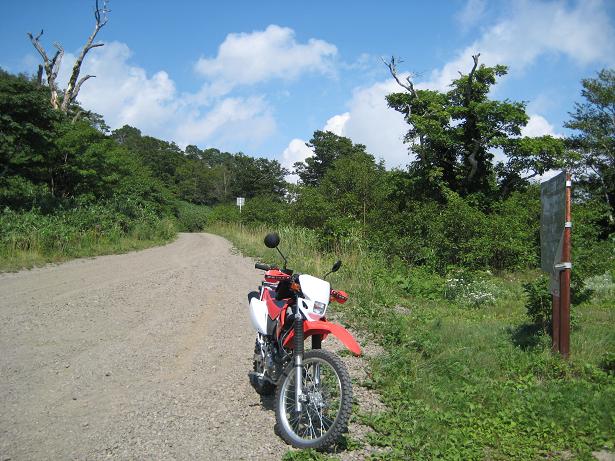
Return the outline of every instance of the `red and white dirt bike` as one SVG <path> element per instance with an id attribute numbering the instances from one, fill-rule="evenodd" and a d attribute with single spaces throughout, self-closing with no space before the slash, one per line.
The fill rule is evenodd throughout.
<path id="1" fill-rule="evenodd" d="M 307 274 L 297 274 L 286 268 L 286 259 L 279 249 L 279 236 L 274 233 L 265 236 L 265 246 L 276 249 L 284 260 L 284 268 L 257 263 L 255 267 L 266 271 L 264 280 L 258 292 L 251 292 L 248 296 L 250 317 L 257 334 L 254 356 L 253 371 L 249 373 L 250 382 L 260 395 L 275 395 L 275 407 L 278 430 L 284 440 L 295 447 L 322 449 L 336 442 L 347 429 L 352 403 L 352 391 L 350 378 L 346 367 L 337 355 L 321 348 L 321 341 L 330 334 L 334 335 L 355 355 L 361 355 L 360 346 L 348 331 L 341 326 L 327 321 L 325 315 L 330 301 L 346 302 L 349 296 L 344 292 L 331 289 L 329 282 Z M 304 350 L 304 342 L 307 337 L 312 337 L 311 350 Z M 325 277 L 340 268 L 342 261 L 338 261 Z"/>

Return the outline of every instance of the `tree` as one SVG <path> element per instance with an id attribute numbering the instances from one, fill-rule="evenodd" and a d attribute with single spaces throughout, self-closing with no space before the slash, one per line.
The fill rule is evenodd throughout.
<path id="1" fill-rule="evenodd" d="M 104 46 L 104 43 L 93 43 L 96 37 L 101 28 L 105 26 L 108 21 L 108 14 L 109 12 L 107 0 L 103 0 L 103 4 L 102 9 L 99 5 L 99 0 L 96 0 L 94 13 L 95 21 L 95 26 L 93 32 L 88 38 L 73 66 L 67 87 L 64 91 L 62 101 L 60 101 L 60 91 L 57 85 L 57 77 L 64 54 L 64 50 L 61 44 L 55 41 L 54 46 L 57 50 L 53 57 L 50 59 L 40 41 L 40 38 L 43 34 L 43 30 L 35 36 L 31 33 L 26 33 L 33 45 L 43 59 L 43 67 L 39 66 L 38 78 L 39 84 L 42 83 L 42 70 L 44 69 L 50 91 L 50 100 L 51 104 L 54 109 L 60 109 L 63 113 L 68 113 L 71 105 L 75 102 L 82 85 L 87 80 L 94 77 L 93 75 L 86 75 L 79 79 L 80 70 L 84 59 L 87 53 L 93 48 Z"/>
<path id="2" fill-rule="evenodd" d="M 44 89 L 40 88 L 23 76 L 14 76 L 0 70 L 0 119 L 0 177 L 20 176 L 35 184 L 49 184 L 53 189 L 53 177 L 55 142 L 56 135 L 55 130 L 62 119 L 62 114 L 53 110 L 49 104 L 48 97 Z"/>
<path id="3" fill-rule="evenodd" d="M 320 187 L 321 192 L 333 202 L 337 211 L 340 215 L 354 219 L 361 222 L 364 236 L 366 231 L 368 214 L 381 203 L 384 198 L 382 187 L 385 169 L 383 163 L 376 163 L 373 156 L 364 152 L 356 152 L 337 159 L 324 177 Z"/>
<path id="4" fill-rule="evenodd" d="M 521 136 L 521 129 L 530 120 L 525 111 L 525 102 L 501 101 L 493 100 L 488 97 L 491 87 L 508 72 L 506 66 L 498 65 L 490 68 L 479 63 L 479 53 L 473 57 L 473 65 L 467 76 L 460 73 L 460 77 L 452 82 L 451 89 L 446 93 L 433 90 L 416 90 L 410 76 L 403 83 L 397 72 L 395 57 L 385 63 L 392 75 L 405 92 L 389 94 L 386 99 L 390 107 L 404 114 L 405 120 L 411 126 L 404 139 L 417 158 L 410 165 L 410 174 L 414 177 L 417 190 L 440 199 L 446 195 L 444 189 L 449 189 L 463 196 L 474 195 L 491 198 L 497 193 L 496 170 L 494 166 L 494 152 L 500 148 L 508 155 L 509 161 L 499 171 L 507 173 L 503 179 L 513 177 L 518 180 L 526 180 L 557 165 L 563 155 L 563 143 L 549 136 L 534 138 L 531 143 Z M 529 176 L 523 177 L 528 170 Z"/>
<path id="5" fill-rule="evenodd" d="M 328 170 L 336 160 L 353 153 L 365 153 L 365 146 L 360 144 L 353 144 L 349 138 L 340 136 L 328 131 L 315 131 L 311 141 L 305 145 L 314 150 L 314 156 L 308 158 L 303 162 L 298 162 L 294 164 L 295 172 L 299 177 L 304 185 L 313 186 L 318 185 Z"/>
<path id="6" fill-rule="evenodd" d="M 230 165 L 231 180 L 230 189 L 233 196 L 240 196 L 250 198 L 260 195 L 270 195 L 280 197 L 284 195 L 285 187 L 286 183 L 284 178 L 288 171 L 279 164 L 278 160 L 270 160 L 263 158 L 255 158 L 239 153 L 233 156 Z"/>
<path id="7" fill-rule="evenodd" d="M 569 144 L 580 156 L 580 162 L 578 171 L 579 179 L 592 191 L 598 192 L 608 206 L 610 223 L 614 225 L 615 197 L 615 69 L 603 69 L 598 73 L 597 78 L 582 79 L 583 88 L 581 94 L 586 101 L 579 103 L 575 103 L 574 111 L 570 113 L 571 118 L 564 126 L 578 132 L 569 138 Z"/>

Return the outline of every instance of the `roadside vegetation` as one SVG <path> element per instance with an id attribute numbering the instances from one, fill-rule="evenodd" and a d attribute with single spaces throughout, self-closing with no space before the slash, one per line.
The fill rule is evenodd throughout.
<path id="1" fill-rule="evenodd" d="M 182 150 L 173 143 L 142 135 L 138 129 L 126 126 L 111 132 L 99 115 L 88 112 L 73 102 L 67 113 L 52 108 L 49 98 L 49 88 L 24 75 L 16 76 L 0 70 L 0 271 L 13 270 L 70 258 L 128 251 L 168 242 L 180 231 L 198 231 L 204 227 L 211 205 L 227 201 L 239 195 L 251 198 L 265 190 L 282 191 L 285 172 L 277 162 L 212 149 L 200 150 L 194 145 Z"/>
<path id="2" fill-rule="evenodd" d="M 407 140 L 416 156 L 407 170 L 388 171 L 360 145 L 330 133 L 316 132 L 310 143 L 315 155 L 295 167 L 301 183 L 289 191 L 290 201 L 261 198 L 248 201 L 241 215 L 233 206 L 214 206 L 207 228 L 232 240 L 238 249 L 265 262 L 276 261 L 276 254 L 261 244 L 265 233 L 274 229 L 281 234 L 283 248 L 296 271 L 323 274 L 338 257 L 345 266 L 330 280 L 351 295 L 351 302 L 337 308 L 346 323 L 369 334 L 386 352 L 371 362 L 371 379 L 360 384 L 377 389 L 388 409 L 380 414 L 360 414 L 359 418 L 374 429 L 367 441 L 386 450 L 376 459 L 501 459 L 592 459 L 592 452 L 615 450 L 615 322 L 615 229 L 612 217 L 615 194 L 615 126 L 609 115 L 615 108 L 615 73 L 609 70 L 583 82 L 583 102 L 576 105 L 567 126 L 577 131 L 568 139 L 522 137 L 519 130 L 528 120 L 523 103 L 489 100 L 489 89 L 506 70 L 502 65 L 491 68 L 475 65 L 470 73 L 454 81 L 448 94 L 405 86 L 406 91 L 388 96 L 389 105 L 404 114 L 409 125 Z M 573 230 L 573 323 L 570 360 L 551 353 L 550 333 L 551 302 L 547 277 L 539 272 L 540 190 L 530 179 L 554 168 L 567 168 L 574 173 Z M 292 451 L 286 459 L 323 459 L 327 455 Z M 507 162 L 495 163 L 490 150 L 500 148 L 507 154 Z"/>
<path id="3" fill-rule="evenodd" d="M 582 100 L 570 111 L 569 138 L 521 136 L 529 119 L 524 102 L 490 100 L 491 89 L 507 71 L 505 66 L 484 67 L 475 55 L 471 71 L 452 82 L 449 91 L 415 90 L 410 81 L 386 99 L 390 107 L 403 115 L 409 127 L 405 139 L 413 155 L 407 169 L 390 170 L 362 145 L 330 132 L 316 131 L 309 143 L 314 155 L 294 165 L 299 184 L 285 183 L 286 171 L 277 161 L 191 146 L 182 149 L 173 143 L 146 136 L 130 125 L 111 131 L 102 118 L 72 103 L 65 112 L 51 108 L 49 88 L 26 76 L 16 76 L 0 71 L 0 270 L 11 270 L 57 260 L 141 248 L 173 240 L 177 232 L 207 230 L 227 237 L 244 253 L 272 263 L 276 255 L 261 244 L 265 232 L 277 229 L 295 270 L 322 275 L 338 257 L 345 266 L 330 280 L 351 294 L 351 302 L 337 308 L 345 321 L 382 345 L 386 353 L 371 362 L 371 379 L 361 384 L 378 390 L 388 411 L 357 416 L 374 430 L 368 442 L 385 448 L 386 459 L 590 459 L 593 450 L 615 451 L 615 127 L 615 71 L 609 69 L 582 81 Z M 535 180 L 549 170 L 565 168 L 573 173 L 573 327 L 570 360 L 564 360 L 550 352 L 550 298 L 546 277 L 538 271 L 540 255 L 539 238 L 540 192 Z M 316 459 L 326 455 L 292 452 L 289 459 Z M 233 202 L 238 195 L 247 199 L 241 214 Z M 505 161 L 496 162 L 493 152 L 503 152 Z M 389 61 L 388 68 L 396 78 L 395 60 Z"/>
<path id="4" fill-rule="evenodd" d="M 337 258 L 343 261 L 343 268 L 330 279 L 333 285 L 350 292 L 350 302 L 331 307 L 341 313 L 344 323 L 368 333 L 370 338 L 383 346 L 386 353 L 371 362 L 372 379 L 358 384 L 376 389 L 389 410 L 379 414 L 359 414 L 359 419 L 376 431 L 367 437 L 370 444 L 389 448 L 386 456 L 379 454 L 378 459 L 571 459 L 590 459 L 593 451 L 614 450 L 615 430 L 615 329 L 615 298 L 612 294 L 615 284 L 612 272 L 600 278 L 601 289 L 576 306 L 571 341 L 571 359 L 565 360 L 551 353 L 549 333 L 534 322 L 523 285 L 537 276 L 535 271 L 494 274 L 453 269 L 442 276 L 422 268 L 410 267 L 369 251 L 360 245 L 343 243 L 330 252 L 323 248 L 321 237 L 316 232 L 299 228 L 282 226 L 275 228 L 281 235 L 281 246 L 289 258 L 289 266 L 300 272 L 324 274 Z M 243 253 L 265 262 L 280 262 L 277 253 L 265 248 L 261 240 L 271 226 L 240 227 L 236 224 L 216 224 L 207 229 L 230 239 Z M 324 459 L 323 454 L 290 452 L 288 459 Z"/>

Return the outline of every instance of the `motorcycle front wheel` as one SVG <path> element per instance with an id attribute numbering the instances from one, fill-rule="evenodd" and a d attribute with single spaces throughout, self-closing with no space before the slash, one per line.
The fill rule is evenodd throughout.
<path id="1" fill-rule="evenodd" d="M 325 350 L 318 349 L 305 352 L 303 358 L 302 391 L 305 396 L 300 413 L 296 411 L 295 394 L 295 373 L 292 363 L 287 369 L 277 386 L 276 399 L 276 417 L 279 433 L 286 442 L 297 448 L 321 450 L 336 442 L 347 429 L 347 425 L 350 417 L 352 401 L 352 388 L 348 371 L 337 355 Z"/>

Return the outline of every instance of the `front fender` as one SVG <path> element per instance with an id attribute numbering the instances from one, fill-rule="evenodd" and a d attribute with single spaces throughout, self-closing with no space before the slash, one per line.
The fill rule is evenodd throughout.
<path id="1" fill-rule="evenodd" d="M 324 321 L 306 321 L 304 323 L 304 337 L 320 334 L 325 335 L 331 334 L 338 338 L 353 354 L 357 356 L 361 355 L 361 350 L 360 346 L 350 333 L 343 327 L 337 324 Z M 284 347 L 293 346 L 294 332 L 292 329 L 288 336 L 284 341 Z"/>

